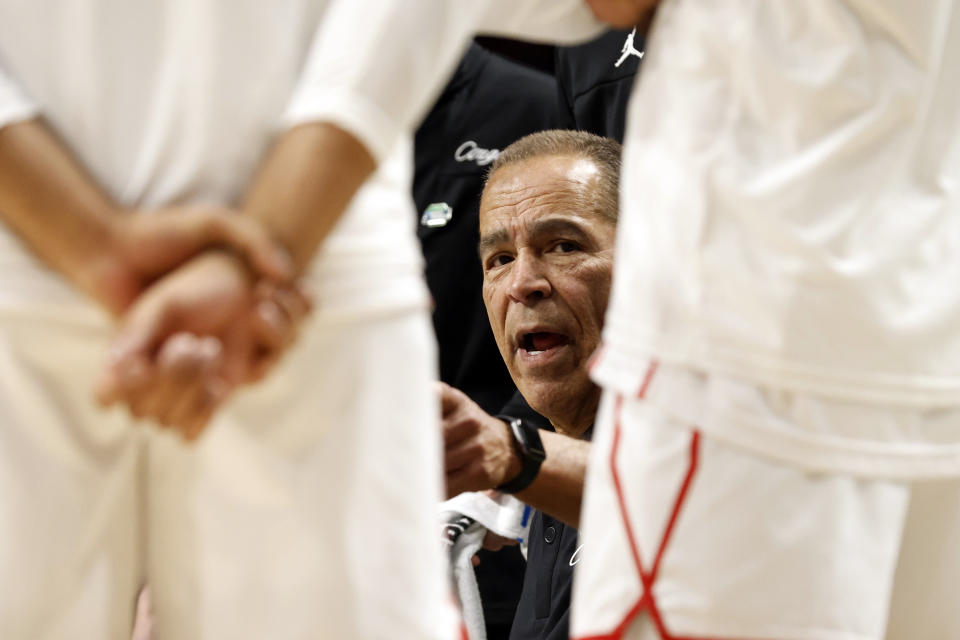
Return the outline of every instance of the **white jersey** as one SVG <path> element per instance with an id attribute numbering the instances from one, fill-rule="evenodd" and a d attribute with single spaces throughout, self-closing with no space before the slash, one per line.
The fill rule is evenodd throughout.
<path id="1" fill-rule="evenodd" d="M 594 376 L 600 383 L 629 393 L 637 390 L 651 360 L 676 373 L 682 369 L 711 376 L 722 386 L 750 385 L 793 395 L 808 418 L 785 428 L 787 410 L 748 392 L 709 398 L 694 406 L 675 396 L 673 415 L 696 416 L 706 431 L 783 458 L 833 462 L 831 468 L 913 476 L 935 459 L 938 474 L 960 473 L 960 5 L 956 0 L 710 0 L 667 0 L 660 7 L 628 112 L 622 201 L 613 289 L 604 338 L 605 350 Z M 918 411 L 892 425 L 872 419 L 878 414 L 901 415 Z M 850 418 L 858 402 L 865 412 Z"/>
<path id="2" fill-rule="evenodd" d="M 651 357 L 745 378 L 759 384 L 853 400 L 924 407 L 960 405 L 960 4 L 952 0 L 763 0 L 672 0 L 661 5 L 630 107 L 624 168 L 624 197 L 612 302 L 605 339 L 607 346 L 640 362 Z"/>
<path id="3" fill-rule="evenodd" d="M 231 0 L 171 0 L 148 2 L 37 0 L 28 3 L 0 0 L 0 127 L 41 113 L 99 182 L 120 204 L 142 208 L 191 202 L 236 205 L 269 143 L 282 129 L 310 121 L 331 121 L 359 137 L 382 165 L 329 237 L 313 270 L 325 313 L 345 313 L 426 304 L 426 290 L 420 279 L 421 260 L 409 204 L 410 157 L 409 134 L 443 84 L 475 30 L 546 37 L 586 38 L 598 29 L 580 0 L 538 0 L 517 8 L 504 0 L 463 3 L 446 0 L 284 0 L 238 3 Z M 0 304 L 79 302 L 78 295 L 44 270 L 8 231 L 0 228 Z"/>

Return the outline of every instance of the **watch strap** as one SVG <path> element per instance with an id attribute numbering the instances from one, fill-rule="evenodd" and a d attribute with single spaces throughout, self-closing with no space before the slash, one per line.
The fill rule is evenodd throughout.
<path id="1" fill-rule="evenodd" d="M 538 429 L 520 418 L 500 415 L 498 418 L 506 422 L 511 433 L 515 447 L 521 458 L 522 468 L 519 474 L 512 479 L 499 485 L 496 489 L 505 493 L 516 493 L 528 487 L 535 479 L 545 458 L 545 452 L 543 448 Z"/>

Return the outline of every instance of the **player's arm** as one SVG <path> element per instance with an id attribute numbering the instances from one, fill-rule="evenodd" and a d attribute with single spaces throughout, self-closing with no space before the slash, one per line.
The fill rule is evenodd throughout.
<path id="1" fill-rule="evenodd" d="M 0 217 L 30 248 L 39 258 L 69 279 L 75 286 L 115 314 L 121 313 L 153 278 L 175 267 L 205 247 L 228 246 L 247 259 L 257 272 L 281 279 L 288 276 L 288 259 L 277 252 L 269 238 L 253 225 L 222 208 L 201 207 L 172 209 L 155 216 L 134 216 L 111 199 L 41 119 L 31 118 L 0 127 Z"/>
<path id="2" fill-rule="evenodd" d="M 300 78 L 281 123 L 285 127 L 262 160 L 241 207 L 246 219 L 261 223 L 273 238 L 288 249 L 298 271 L 305 267 L 346 208 L 353 195 L 404 133 L 411 130 L 458 60 L 470 37 L 467 30 L 432 29 L 422 7 L 433 4 L 442 10 L 437 27 L 442 27 L 445 13 L 456 13 L 448 0 L 333 0 L 324 12 Z M 137 301 L 114 343 L 116 357 L 101 380 L 100 397 L 106 403 L 122 401 L 134 410 L 180 426 L 189 437 L 198 434 L 226 393 L 213 394 L 201 388 L 213 372 L 231 390 L 250 367 L 249 356 L 258 352 L 253 331 L 244 332 L 244 323 L 224 313 L 213 313 L 205 298 L 218 297 L 218 309 L 239 308 L 249 304 L 249 291 L 241 265 L 227 256 L 202 256 L 167 276 Z M 169 360 L 169 378 L 201 390 L 189 411 L 170 417 L 156 412 L 166 394 L 156 372 L 163 378 L 162 346 L 167 338 L 184 331 L 218 337 L 222 345 L 221 365 L 205 366 L 199 357 L 187 362 L 198 375 L 185 376 L 177 369 L 185 360 L 174 353 Z M 131 372 L 146 368 L 156 373 L 148 385 Z M 294 310 L 285 326 L 293 326 L 302 314 Z M 201 289 L 210 292 L 201 298 L 194 293 Z M 467 14 L 475 10 L 464 4 Z"/>
<path id="3" fill-rule="evenodd" d="M 478 0 L 468 3 L 454 3 L 447 0 L 334 0 L 324 13 L 295 92 L 283 119 L 287 128 L 263 162 L 246 199 L 244 211 L 268 227 L 274 237 L 287 247 L 299 267 L 304 267 L 341 215 L 350 199 L 403 134 L 411 132 L 439 93 L 475 33 L 481 31 L 522 34 L 542 39 L 587 38 L 602 28 L 580 0 L 537 0 L 532 7 L 503 0 Z"/>
<path id="4" fill-rule="evenodd" d="M 505 422 L 486 413 L 461 392 L 441 383 L 440 387 L 444 444 L 445 473 L 448 498 L 465 491 L 480 491 L 494 488 L 513 479 L 521 472 L 522 462 L 509 429 Z M 578 527 L 590 443 L 573 437 L 541 430 L 540 434 L 546 457 L 534 481 L 525 489 L 516 494 L 518 498 L 538 509 L 573 526 Z"/>
<path id="5" fill-rule="evenodd" d="M 375 169 L 376 161 L 364 145 L 353 135 L 328 121 L 297 125 L 282 135 L 264 160 L 249 190 L 243 211 L 263 225 L 274 240 L 286 248 L 298 272 L 306 266 L 327 234 L 342 214 L 354 194 Z"/>
<path id="6" fill-rule="evenodd" d="M 80 289 L 113 311 L 122 308 L 124 300 L 128 299 L 134 287 L 133 281 L 104 248 L 110 244 L 112 220 L 119 215 L 119 208 L 96 184 L 40 119 L 31 119 L 0 128 L 0 216 L 27 244 L 38 257 L 67 277 Z"/>
<path id="7" fill-rule="evenodd" d="M 287 128 L 264 159 L 248 193 L 242 209 L 269 228 L 273 236 L 288 248 L 298 266 L 303 268 L 344 211 L 352 196 L 403 136 L 412 131 L 443 86 L 469 42 L 482 13 L 483 0 L 476 3 L 452 3 L 447 0 L 334 0 L 325 11 L 299 80 L 282 120 Z"/>

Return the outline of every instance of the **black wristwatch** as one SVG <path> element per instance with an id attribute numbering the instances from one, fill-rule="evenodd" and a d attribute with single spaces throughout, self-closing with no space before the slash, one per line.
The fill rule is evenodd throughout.
<path id="1" fill-rule="evenodd" d="M 522 459 L 522 469 L 516 477 L 495 488 L 504 493 L 516 493 L 528 487 L 536 477 L 546 456 L 539 433 L 536 427 L 519 418 L 501 415 L 497 417 L 507 423 L 512 434 L 516 449 Z"/>

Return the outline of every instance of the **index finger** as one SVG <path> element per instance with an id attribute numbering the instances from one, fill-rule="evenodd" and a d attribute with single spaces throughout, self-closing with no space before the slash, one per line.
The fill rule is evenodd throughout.
<path id="1" fill-rule="evenodd" d="M 135 356 L 119 361 L 110 362 L 97 380 L 94 393 L 98 403 L 103 407 L 107 407 L 124 400 L 148 386 L 152 377 L 151 367 L 148 361 L 143 357 Z"/>
<path id="2" fill-rule="evenodd" d="M 468 399 L 467 396 L 460 391 L 443 382 L 438 382 L 436 387 L 440 396 L 441 406 L 441 414 L 443 418 L 447 417 L 463 405 L 464 401 Z"/>

